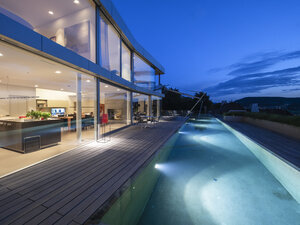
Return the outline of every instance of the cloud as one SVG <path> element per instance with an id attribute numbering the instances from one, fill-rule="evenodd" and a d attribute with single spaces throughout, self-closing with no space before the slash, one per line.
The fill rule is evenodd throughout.
<path id="1" fill-rule="evenodd" d="M 283 89 L 282 92 L 289 92 L 296 91 L 300 91 L 300 88 L 293 88 L 291 89 Z"/>
<path id="2" fill-rule="evenodd" d="M 300 51 L 294 51 L 290 52 L 277 52 L 261 53 L 245 58 L 239 62 L 231 65 L 226 68 L 230 70 L 226 74 L 230 79 L 205 89 L 207 90 L 204 90 L 214 97 L 222 97 L 228 95 L 236 94 L 259 93 L 266 89 L 270 88 L 279 87 L 285 87 L 286 92 L 291 91 L 295 91 L 299 89 L 294 86 L 300 85 L 300 66 L 289 68 L 279 69 L 271 71 L 266 71 L 272 66 L 280 62 L 295 59 L 300 58 Z M 219 67 L 217 70 L 220 71 Z"/>
<path id="3" fill-rule="evenodd" d="M 249 62 L 249 57 L 244 60 L 238 63 L 234 64 L 228 67 L 231 69 L 231 72 L 227 74 L 233 76 L 238 76 L 244 74 L 251 73 L 260 72 L 271 67 L 272 66 L 280 62 L 298 58 L 300 58 L 300 51 L 295 51 L 286 53 L 278 52 L 273 52 L 265 53 L 261 54 L 261 53 L 256 56 L 256 60 Z"/>
<path id="4" fill-rule="evenodd" d="M 300 85 L 299 75 L 300 73 L 300 67 L 291 68 L 269 72 L 248 74 L 235 77 L 224 82 L 222 82 L 212 87 L 206 89 L 206 92 L 219 96 L 233 94 L 252 93 L 261 91 L 268 88 L 286 86 L 290 86 L 292 87 L 296 85 Z"/>

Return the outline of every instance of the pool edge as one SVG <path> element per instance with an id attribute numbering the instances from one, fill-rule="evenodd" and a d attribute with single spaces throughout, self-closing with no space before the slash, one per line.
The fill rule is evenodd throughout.
<path id="1" fill-rule="evenodd" d="M 299 169 L 289 163 L 288 162 L 272 152 L 272 151 L 258 143 L 242 133 L 233 128 L 229 125 L 220 120 L 221 119 L 216 118 L 221 124 L 238 138 L 255 156 L 272 174 L 285 188 L 293 197 L 300 205 L 300 173 Z"/>

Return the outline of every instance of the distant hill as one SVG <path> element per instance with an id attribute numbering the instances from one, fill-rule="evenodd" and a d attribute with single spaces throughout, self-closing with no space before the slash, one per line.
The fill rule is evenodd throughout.
<path id="1" fill-rule="evenodd" d="M 280 108 L 285 109 L 289 111 L 294 114 L 300 114 L 300 98 L 294 98 L 276 97 L 247 97 L 234 101 L 240 104 L 244 107 L 246 108 L 250 108 L 253 103 L 258 103 L 259 108 Z"/>

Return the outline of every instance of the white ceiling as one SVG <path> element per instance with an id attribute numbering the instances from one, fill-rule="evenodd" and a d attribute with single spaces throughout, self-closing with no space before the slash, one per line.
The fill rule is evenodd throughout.
<path id="1" fill-rule="evenodd" d="M 0 40 L 0 53 L 4 55 L 0 57 L 0 83 L 3 85 L 9 85 L 34 88 L 38 84 L 38 88 L 70 92 L 76 92 L 76 77 L 79 72 L 68 67 L 47 59 L 24 50 L 10 45 Z M 94 81 L 94 76 L 86 75 L 82 74 L 82 89 L 83 93 L 96 93 L 96 85 Z M 123 89 L 109 85 L 101 82 L 100 89 L 102 93 L 124 93 Z M 61 73 L 57 75 L 56 71 L 60 71 Z"/>
<path id="2" fill-rule="evenodd" d="M 70 69 L 70 68 L 44 58 L 33 54 L 26 51 L 9 45 L 3 42 L 0 42 L 0 53 L 4 54 L 0 58 L 0 76 L 1 84 L 5 84 L 18 86 L 29 87 L 35 87 L 36 84 L 40 88 L 46 88 L 54 90 L 59 90 L 64 89 L 72 92 L 72 91 L 76 90 L 76 79 L 77 71 Z M 61 71 L 61 74 L 56 74 L 56 71 Z"/>
<path id="3" fill-rule="evenodd" d="M 32 25 L 34 28 L 39 26 L 50 22 L 55 20 L 59 18 L 73 13 L 88 7 L 91 7 L 91 3 L 87 0 L 79 0 L 80 4 L 75 4 L 73 0 L 0 0 L 0 7 L 2 7 L 22 18 Z M 49 14 L 48 11 L 53 11 L 54 14 L 52 15 Z"/>

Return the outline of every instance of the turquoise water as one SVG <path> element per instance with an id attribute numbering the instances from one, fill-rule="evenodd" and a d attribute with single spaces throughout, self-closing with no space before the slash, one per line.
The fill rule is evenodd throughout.
<path id="1" fill-rule="evenodd" d="M 139 223 L 141 225 L 196 225 L 201 224 L 208 225 L 212 224 L 229 225 L 271 225 L 275 224 L 282 225 L 289 225 L 300 224 L 300 206 L 286 190 L 251 152 L 234 134 L 225 128 L 221 123 L 214 119 L 207 118 L 191 121 L 182 127 L 167 161 L 156 165 L 161 174 L 160 178 L 144 211 Z"/>

